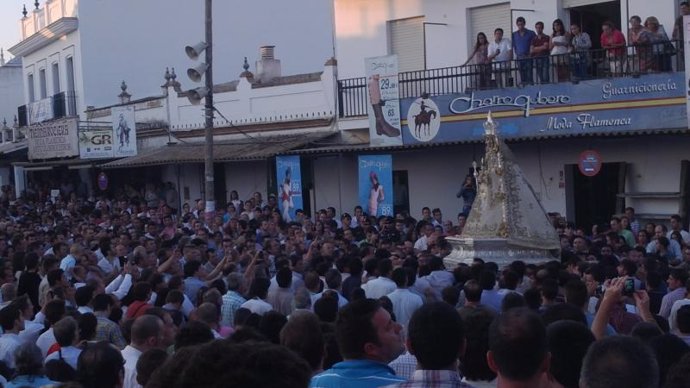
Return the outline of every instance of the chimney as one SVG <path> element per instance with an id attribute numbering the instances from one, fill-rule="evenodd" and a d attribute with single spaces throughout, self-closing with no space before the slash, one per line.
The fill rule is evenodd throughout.
<path id="1" fill-rule="evenodd" d="M 260 46 L 260 59 L 256 63 L 256 70 L 255 79 L 262 83 L 266 83 L 276 78 L 281 76 L 281 65 L 280 60 L 275 59 L 274 52 L 275 46 Z"/>

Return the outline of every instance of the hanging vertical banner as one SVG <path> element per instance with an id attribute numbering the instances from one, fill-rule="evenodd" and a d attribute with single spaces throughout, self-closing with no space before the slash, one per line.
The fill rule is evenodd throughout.
<path id="1" fill-rule="evenodd" d="M 134 106 L 111 107 L 111 111 L 114 145 L 113 143 L 114 157 L 120 157 L 133 156 L 137 155 L 137 143 L 135 117 L 135 113 Z"/>
<path id="2" fill-rule="evenodd" d="M 690 15 L 683 15 L 683 22 L 681 28 L 683 28 L 683 42 L 681 42 L 683 51 L 681 52 L 681 48 L 677 48 L 678 55 L 683 55 L 684 64 L 690 64 Z M 690 74 L 689 70 L 684 72 L 685 76 L 686 98 L 686 107 L 688 124 L 688 128 L 690 128 Z"/>
<path id="3" fill-rule="evenodd" d="M 398 60 L 397 55 L 365 58 L 365 69 L 369 99 L 367 104 L 370 134 L 370 146 L 389 146 L 402 145 L 398 79 Z"/>
<path id="4" fill-rule="evenodd" d="M 300 156 L 276 156 L 276 168 L 278 192 L 277 194 L 278 204 L 284 221 L 289 222 L 295 219 L 295 209 L 303 209 L 302 187 L 300 165 Z"/>
<path id="5" fill-rule="evenodd" d="M 394 216 L 393 211 L 393 202 L 392 155 L 360 155 L 358 160 L 359 178 L 359 203 L 367 214 L 374 216 Z"/>

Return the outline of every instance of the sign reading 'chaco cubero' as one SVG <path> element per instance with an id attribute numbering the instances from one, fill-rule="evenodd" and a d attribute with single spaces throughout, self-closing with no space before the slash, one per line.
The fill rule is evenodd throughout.
<path id="1" fill-rule="evenodd" d="M 401 100 L 402 130 L 404 144 L 457 141 L 482 140 L 484 133 L 483 125 L 488 111 L 492 111 L 494 117 L 503 118 L 499 130 L 503 138 L 543 137 L 613 132 L 617 133 L 663 129 L 688 128 L 686 109 L 684 74 L 676 72 L 645 75 L 638 78 L 613 78 L 584 81 L 574 84 L 569 82 L 513 88 L 471 91 L 466 93 L 435 96 L 428 98 L 410 98 Z"/>

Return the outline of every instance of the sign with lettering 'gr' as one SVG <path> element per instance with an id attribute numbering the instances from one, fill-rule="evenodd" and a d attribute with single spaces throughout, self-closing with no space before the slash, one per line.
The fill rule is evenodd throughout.
<path id="1" fill-rule="evenodd" d="M 593 150 L 586 150 L 580 154 L 578 163 L 578 167 L 581 173 L 586 176 L 591 177 L 596 176 L 600 172 L 602 165 L 602 160 L 601 156 L 597 151 Z"/>

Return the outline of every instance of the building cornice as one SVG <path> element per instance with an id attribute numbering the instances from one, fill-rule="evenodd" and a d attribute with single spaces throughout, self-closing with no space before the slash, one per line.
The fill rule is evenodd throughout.
<path id="1" fill-rule="evenodd" d="M 46 46 L 64 36 L 78 29 L 78 18 L 74 17 L 63 17 L 23 40 L 9 49 L 10 52 L 17 57 L 23 57 L 32 53 Z"/>

